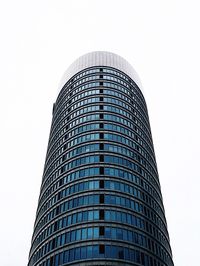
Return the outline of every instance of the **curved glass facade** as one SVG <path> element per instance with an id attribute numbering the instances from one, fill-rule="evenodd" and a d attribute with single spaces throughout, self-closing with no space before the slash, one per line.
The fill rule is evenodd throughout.
<path id="1" fill-rule="evenodd" d="M 130 76 L 113 67 L 105 66 L 93 66 L 78 72 L 68 80 L 61 90 L 53 109 L 53 117 L 36 217 L 28 266 L 88 265 L 114 265 L 173 266 L 172 257 L 157 169 L 146 103 L 141 91 Z"/>

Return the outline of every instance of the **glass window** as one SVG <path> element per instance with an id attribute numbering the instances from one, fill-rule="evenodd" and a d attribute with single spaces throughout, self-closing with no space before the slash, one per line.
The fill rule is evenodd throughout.
<path id="1" fill-rule="evenodd" d="M 64 263 L 66 263 L 70 260 L 68 260 L 69 256 L 69 251 L 65 251 L 64 254 Z"/>
<path id="2" fill-rule="evenodd" d="M 58 253 L 55 257 L 55 266 L 58 266 L 59 264 L 59 257 Z"/>
<path id="3" fill-rule="evenodd" d="M 93 211 L 89 211 L 88 214 L 88 218 L 89 222 L 91 220 L 93 220 Z"/>
<path id="4" fill-rule="evenodd" d="M 110 255 L 111 258 L 117 258 L 117 247 L 115 246 L 111 246 L 111 250 Z"/>
<path id="5" fill-rule="evenodd" d="M 117 231 L 117 239 L 121 239 L 122 241 L 123 238 L 122 229 L 118 228 Z"/>
<path id="6" fill-rule="evenodd" d="M 93 228 L 88 228 L 87 233 L 87 238 L 89 239 L 93 237 Z"/>
<path id="7" fill-rule="evenodd" d="M 82 240 L 87 239 L 87 230 L 88 229 L 84 228 L 82 230 L 82 239 L 84 239 Z"/>
<path id="8" fill-rule="evenodd" d="M 94 211 L 94 220 L 99 220 L 99 211 Z"/>
<path id="9" fill-rule="evenodd" d="M 76 216 L 78 215 L 74 214 L 72 216 L 72 224 L 75 224 L 76 222 Z"/>
<path id="10" fill-rule="evenodd" d="M 99 236 L 99 228 L 97 227 L 96 226 L 93 230 L 94 234 L 93 232 L 93 238 L 98 238 Z"/>
<path id="11" fill-rule="evenodd" d="M 69 225 L 71 225 L 71 216 L 68 216 L 67 223 Z"/>
<path id="12" fill-rule="evenodd" d="M 82 220 L 82 212 L 79 212 L 77 216 L 77 222 L 81 222 Z"/>
<path id="13" fill-rule="evenodd" d="M 71 241 L 75 241 L 76 240 L 75 237 L 76 231 L 75 230 L 71 232 Z"/>
<path id="14" fill-rule="evenodd" d="M 61 245 L 64 245 L 65 243 L 65 234 L 62 234 L 61 239 Z"/>
<path id="15" fill-rule="evenodd" d="M 98 258 L 99 256 L 99 246 L 95 245 L 93 247 L 93 256 L 94 258 Z"/>
<path id="16" fill-rule="evenodd" d="M 111 246 L 106 245 L 105 248 L 105 256 L 106 258 L 110 258 L 111 256 Z"/>
<path id="17" fill-rule="evenodd" d="M 66 234 L 66 243 L 69 243 L 70 241 L 70 233 L 68 231 Z"/>
<path id="18" fill-rule="evenodd" d="M 70 249 L 72 250 L 69 250 L 69 261 L 73 261 L 74 259 L 74 249 Z"/>
<path id="19" fill-rule="evenodd" d="M 79 260 L 80 259 L 80 255 L 81 249 L 80 248 L 76 248 L 75 251 L 75 260 Z"/>
<path id="20" fill-rule="evenodd" d="M 91 246 L 87 246 L 87 258 L 92 258 L 92 251 L 93 247 Z"/>
<path id="21" fill-rule="evenodd" d="M 116 228 L 112 228 L 111 233 L 112 237 L 111 235 L 111 238 L 116 239 L 117 239 L 117 232 Z"/>
<path id="22" fill-rule="evenodd" d="M 105 211 L 105 220 L 107 220 L 107 221 L 111 220 L 111 218 L 110 211 Z"/>
<path id="23" fill-rule="evenodd" d="M 105 227 L 105 238 L 111 238 L 111 228 L 107 227 Z"/>
<path id="24" fill-rule="evenodd" d="M 76 238 L 77 242 L 79 240 L 81 240 L 81 229 L 78 229 L 76 234 Z"/>
<path id="25" fill-rule="evenodd" d="M 81 259 L 86 259 L 86 255 L 87 255 L 86 251 L 86 247 L 81 247 Z"/>

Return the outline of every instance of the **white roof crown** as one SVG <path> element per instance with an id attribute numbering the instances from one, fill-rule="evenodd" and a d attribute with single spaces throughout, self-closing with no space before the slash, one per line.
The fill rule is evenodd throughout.
<path id="1" fill-rule="evenodd" d="M 131 65 L 125 59 L 118 55 L 110 52 L 102 51 L 96 51 L 94 52 L 88 53 L 80 57 L 71 64 L 66 71 L 63 76 L 60 83 L 59 89 L 61 89 L 70 78 L 80 71 L 90 67 L 97 66 L 107 66 L 115 68 L 123 72 L 129 76 L 138 86 L 142 91 L 142 86 L 141 82 L 137 73 Z"/>

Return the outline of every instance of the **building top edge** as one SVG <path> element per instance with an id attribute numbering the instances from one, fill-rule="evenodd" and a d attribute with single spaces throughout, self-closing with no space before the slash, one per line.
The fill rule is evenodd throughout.
<path id="1" fill-rule="evenodd" d="M 90 67 L 97 66 L 106 66 L 115 68 L 123 72 L 129 76 L 137 85 L 143 93 L 143 90 L 141 82 L 139 77 L 137 73 L 128 61 L 116 54 L 110 52 L 104 51 L 94 51 L 96 52 L 91 52 L 83 55 L 74 61 L 68 68 L 64 74 L 60 82 L 59 86 L 59 90 L 63 89 L 62 88 L 70 78 L 80 71 Z"/>

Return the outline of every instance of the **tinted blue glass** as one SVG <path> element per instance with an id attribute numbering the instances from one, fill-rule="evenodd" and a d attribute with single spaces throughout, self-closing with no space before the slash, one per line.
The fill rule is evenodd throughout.
<path id="1" fill-rule="evenodd" d="M 93 248 L 93 256 L 94 258 L 98 258 L 99 256 L 99 246 L 98 245 L 94 245 Z"/>
<path id="2" fill-rule="evenodd" d="M 106 245 L 105 248 L 105 256 L 106 258 L 110 258 L 111 256 L 111 246 Z"/>
<path id="3" fill-rule="evenodd" d="M 93 211 L 89 211 L 88 214 L 88 220 L 93 220 Z"/>
<path id="4" fill-rule="evenodd" d="M 85 259 L 87 254 L 86 251 L 86 247 L 81 247 L 81 259 Z"/>
<path id="5" fill-rule="evenodd" d="M 93 236 L 94 238 L 98 238 L 99 236 L 99 228 L 97 227 L 95 227 L 93 232 Z"/>
<path id="6" fill-rule="evenodd" d="M 69 243 L 70 241 L 70 233 L 68 231 L 66 234 L 66 243 Z"/>
<path id="7" fill-rule="evenodd" d="M 75 253 L 74 251 L 76 250 L 72 249 L 70 250 L 69 251 L 69 262 L 73 261 L 74 259 L 74 254 L 75 256 L 74 252 Z"/>
<path id="8" fill-rule="evenodd" d="M 80 248 L 76 248 L 75 251 L 75 260 L 79 260 L 81 258 L 80 254 L 81 256 L 81 249 Z"/>
<path id="9" fill-rule="evenodd" d="M 87 233 L 87 237 L 88 239 L 93 237 L 93 228 L 88 228 Z"/>
<path id="10" fill-rule="evenodd" d="M 88 217 L 87 213 L 88 214 L 87 212 L 83 212 L 83 221 L 87 221 Z"/>
<path id="11" fill-rule="evenodd" d="M 77 222 L 81 222 L 82 221 L 82 217 L 83 213 L 81 212 L 79 212 L 77 216 Z"/>
<path id="12" fill-rule="evenodd" d="M 106 227 L 105 230 L 105 238 L 111 238 L 111 229 L 108 227 Z"/>
<path id="13" fill-rule="evenodd" d="M 92 258 L 92 249 L 93 251 L 92 246 L 88 246 L 87 249 L 87 258 Z"/>
<path id="14" fill-rule="evenodd" d="M 99 218 L 99 211 L 94 211 L 94 220 L 98 220 Z"/>
<path id="15" fill-rule="evenodd" d="M 41 191 L 34 235 L 31 254 L 33 254 L 29 266 L 39 265 L 43 266 L 79 264 L 79 259 L 87 260 L 93 258 L 113 258 L 118 261 L 126 259 L 132 263 L 148 266 L 174 266 L 166 262 L 167 258 L 166 251 L 169 247 L 165 222 L 162 206 L 162 201 L 157 174 L 148 121 L 143 99 L 133 87 L 126 76 L 112 69 L 101 69 L 83 71 L 74 76 L 74 80 L 67 84 L 59 99 L 61 105 L 57 103 L 54 111 L 52 128 Z M 161 264 L 156 263 L 157 258 L 162 256 Z M 96 112 L 94 114 L 82 115 L 87 112 Z M 46 263 L 43 263 L 45 256 L 49 256 Z M 90 79 L 98 79 L 98 82 L 91 82 Z M 149 249 L 152 256 L 146 255 Z M 162 244 L 162 254 L 159 248 Z M 146 249 L 143 254 L 139 251 Z M 105 79 L 111 80 L 105 83 Z M 94 74 L 98 70 L 99 74 Z M 93 73 L 93 76 L 87 75 Z"/>
<path id="16" fill-rule="evenodd" d="M 55 266 L 58 266 L 59 264 L 59 255 L 56 255 L 55 258 Z"/>
<path id="17" fill-rule="evenodd" d="M 76 235 L 76 239 L 77 241 L 81 239 L 81 229 L 78 229 Z"/>
<path id="18" fill-rule="evenodd" d="M 116 246 L 111 246 L 110 255 L 111 258 L 117 258 L 118 256 L 118 251 Z"/>
<path id="19" fill-rule="evenodd" d="M 85 228 L 83 229 L 82 230 L 82 239 L 87 239 L 87 229 Z"/>

